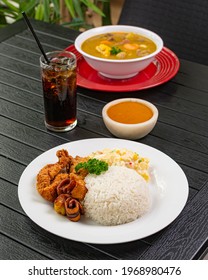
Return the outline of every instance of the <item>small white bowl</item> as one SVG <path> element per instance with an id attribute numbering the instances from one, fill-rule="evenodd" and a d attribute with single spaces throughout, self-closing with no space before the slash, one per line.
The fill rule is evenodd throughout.
<path id="1" fill-rule="evenodd" d="M 161 38 L 155 33 L 149 30 L 142 28 L 133 26 L 123 25 L 111 25 L 107 26 L 104 26 L 93 28 L 82 33 L 76 38 L 75 43 L 75 47 L 79 53 L 81 53 L 87 62 L 92 68 L 96 70 L 102 75 L 109 78 L 118 79 L 122 79 L 129 78 L 134 76 L 147 67 L 154 59 L 157 54 L 162 50 L 163 46 L 163 42 Z M 132 59 L 126 59 L 116 60 L 101 58 L 94 56 L 88 54 L 81 49 L 82 43 L 87 39 L 93 36 L 111 32 L 119 32 L 117 31 L 130 32 L 136 33 L 146 37 L 152 40 L 156 45 L 156 50 L 151 54 L 143 57 Z"/>
<path id="2" fill-rule="evenodd" d="M 133 140 L 139 139 L 147 135 L 154 127 L 157 121 L 158 117 L 158 111 L 156 107 L 151 103 L 142 99 L 132 98 L 121 98 L 123 99 L 118 99 L 108 103 L 103 107 L 102 114 L 103 120 L 108 130 L 114 135 L 119 138 L 121 138 Z M 150 108 L 153 114 L 151 118 L 147 121 L 135 124 L 126 124 L 115 121 L 110 118 L 107 111 L 112 106 L 122 102 L 138 102 L 143 104 Z M 128 115 L 128 109 L 125 114 Z"/>

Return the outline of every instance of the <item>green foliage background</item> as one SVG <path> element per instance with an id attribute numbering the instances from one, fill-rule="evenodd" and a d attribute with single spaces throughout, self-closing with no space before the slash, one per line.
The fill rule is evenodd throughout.
<path id="1" fill-rule="evenodd" d="M 110 11 L 110 0 L 91 1 L 89 0 L 64 0 L 65 5 L 69 13 L 71 18 L 71 22 L 65 22 L 60 12 L 60 0 L 11 0 L 13 1 L 5 0 L 0 0 L 0 27 L 3 27 L 12 22 L 16 21 L 22 18 L 21 12 L 24 10 L 28 17 L 47 22 L 54 23 L 60 23 L 60 19 L 65 23 L 61 23 L 68 27 L 76 29 L 83 28 L 88 29 L 92 27 L 86 21 L 86 11 L 89 9 L 93 11 L 102 17 L 102 25 L 111 24 Z M 102 4 L 102 9 L 98 8 L 98 4 Z"/>

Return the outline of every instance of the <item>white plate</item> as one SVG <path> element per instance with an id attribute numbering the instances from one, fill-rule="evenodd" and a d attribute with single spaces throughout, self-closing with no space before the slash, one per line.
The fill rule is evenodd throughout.
<path id="1" fill-rule="evenodd" d="M 188 182 L 184 173 L 177 163 L 167 155 L 156 149 L 146 145 L 127 140 L 102 138 L 96 139 L 89 139 L 72 142 L 61 145 L 47 151 L 39 156 L 28 165 L 20 178 L 18 190 L 19 199 L 22 206 L 27 215 L 38 225 L 48 231 L 62 237 L 76 241 L 100 244 L 110 244 L 128 242 L 146 237 L 155 233 L 167 226 L 179 215 L 187 201 L 188 195 Z M 142 156 L 150 159 L 150 168 L 151 176 L 150 185 L 152 200 L 152 205 L 150 211 L 142 217 L 132 222 L 126 224 L 115 226 L 104 226 L 96 224 L 82 216 L 82 218 L 78 223 L 71 222 L 65 217 L 58 214 L 53 210 L 53 205 L 42 198 L 38 193 L 36 189 L 36 175 L 42 167 L 49 163 L 57 162 L 56 151 L 60 149 L 67 149 L 72 156 L 80 155 L 85 156 L 92 152 L 104 148 L 126 148 L 134 151 L 138 153 Z"/>

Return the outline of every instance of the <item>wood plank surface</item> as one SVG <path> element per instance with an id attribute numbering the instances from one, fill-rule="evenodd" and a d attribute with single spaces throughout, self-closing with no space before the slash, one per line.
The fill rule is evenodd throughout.
<path id="1" fill-rule="evenodd" d="M 26 247 L 10 238 L 1 234 L 0 235 L 0 259 L 3 260 L 48 260 L 46 257 L 38 253 L 37 252 Z"/>

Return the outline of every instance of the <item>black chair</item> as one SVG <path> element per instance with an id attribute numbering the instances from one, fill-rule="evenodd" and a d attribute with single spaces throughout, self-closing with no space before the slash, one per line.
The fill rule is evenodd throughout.
<path id="1" fill-rule="evenodd" d="M 138 26 L 152 30 L 162 37 L 165 46 L 175 52 L 178 57 L 203 64 L 208 65 L 208 0 L 171 0 L 173 1 L 165 0 L 125 0 L 119 21 L 119 24 Z"/>

